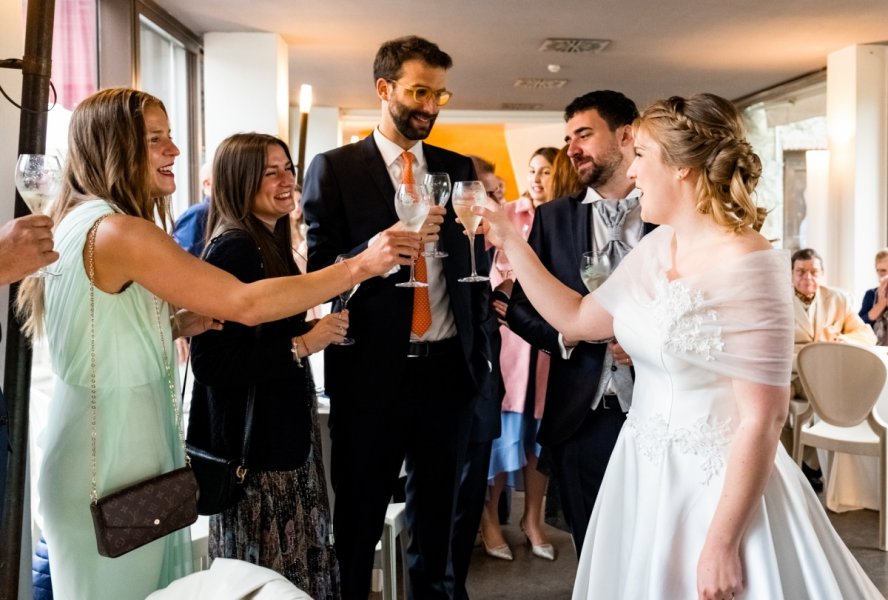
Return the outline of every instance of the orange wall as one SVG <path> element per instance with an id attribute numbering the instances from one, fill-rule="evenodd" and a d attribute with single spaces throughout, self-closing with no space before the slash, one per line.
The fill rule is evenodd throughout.
<path id="1" fill-rule="evenodd" d="M 495 173 L 506 181 L 505 199 L 510 200 L 518 197 L 518 191 L 508 149 L 506 143 L 503 125 L 476 125 L 436 124 L 427 141 L 434 145 L 449 149 L 462 154 L 479 156 L 495 165 Z"/>
<path id="2" fill-rule="evenodd" d="M 506 142 L 504 125 L 473 125 L 445 124 L 437 123 L 426 141 L 430 144 L 468 155 L 476 155 L 494 164 L 496 174 L 504 179 L 506 183 L 505 197 L 508 201 L 517 198 L 519 193 Z M 371 133 L 367 131 L 362 133 L 362 137 Z"/>

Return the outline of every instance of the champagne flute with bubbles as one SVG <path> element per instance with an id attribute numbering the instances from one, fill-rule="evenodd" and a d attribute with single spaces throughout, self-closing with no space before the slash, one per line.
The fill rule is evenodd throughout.
<path id="1" fill-rule="evenodd" d="M 400 222 L 406 231 L 418 232 L 422 227 L 428 214 L 431 204 L 431 197 L 425 184 L 401 183 L 398 188 L 395 199 L 395 208 Z M 411 262 L 410 277 L 408 281 L 396 284 L 396 287 L 428 287 L 427 282 L 420 282 L 415 279 L 415 259 Z"/>
<path id="2" fill-rule="evenodd" d="M 340 304 L 340 311 L 345 310 L 349 301 L 360 286 L 360 282 L 352 287 L 344 291 L 339 294 Z M 336 342 L 337 345 L 348 346 L 355 344 L 355 340 L 346 335 L 341 342 Z M 349 255 L 338 255 L 335 260 L 336 264 L 349 258 Z"/>
<path id="3" fill-rule="evenodd" d="M 476 273 L 475 248 L 475 234 L 481 220 L 481 215 L 473 213 L 472 207 L 476 205 L 482 206 L 486 201 L 488 195 L 481 181 L 459 181 L 454 185 L 453 196 L 453 205 L 456 213 L 464 227 L 469 240 L 471 263 L 471 275 L 458 279 L 459 282 L 478 282 L 489 281 L 489 277 Z"/>
<path id="4" fill-rule="evenodd" d="M 451 181 L 448 173 L 444 172 L 432 172 L 426 174 L 424 178 L 424 183 L 428 188 L 431 195 L 435 203 L 439 206 L 445 207 L 450 197 L 451 189 Z M 435 243 L 433 250 L 429 251 L 425 251 L 421 254 L 427 257 L 440 258 L 447 257 L 448 253 L 440 249 L 440 238 Z"/>
<path id="5" fill-rule="evenodd" d="M 44 214 L 49 204 L 55 197 L 59 190 L 61 182 L 61 167 L 58 159 L 54 156 L 42 154 L 21 154 L 18 159 L 15 170 L 15 184 L 20 195 L 33 214 Z M 59 273 L 42 268 L 30 276 L 35 277 L 44 277 L 48 275 L 55 275 Z"/>

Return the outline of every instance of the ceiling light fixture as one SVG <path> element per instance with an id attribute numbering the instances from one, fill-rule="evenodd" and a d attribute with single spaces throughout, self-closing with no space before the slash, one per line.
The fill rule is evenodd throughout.
<path id="1" fill-rule="evenodd" d="M 563 87 L 568 83 L 568 79 L 555 79 L 533 78 L 523 78 L 515 80 L 514 87 L 528 89 L 558 89 Z"/>
<path id="2" fill-rule="evenodd" d="M 520 111 L 534 111 L 543 109 L 544 105 L 539 103 L 525 103 L 509 102 L 505 102 L 501 104 L 501 110 Z"/>
<path id="3" fill-rule="evenodd" d="M 571 38 L 547 38 L 537 50 L 545 52 L 576 53 L 590 53 L 597 54 L 604 50 L 611 42 L 611 40 L 597 39 Z"/>

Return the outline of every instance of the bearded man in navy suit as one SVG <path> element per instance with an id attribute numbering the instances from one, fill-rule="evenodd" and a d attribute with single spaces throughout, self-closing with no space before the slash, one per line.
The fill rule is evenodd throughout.
<path id="1" fill-rule="evenodd" d="M 426 259 L 427 300 L 417 297 L 421 292 L 394 285 L 407 279 L 408 269 L 364 282 L 348 303 L 351 346 L 330 346 L 325 352 L 325 384 L 331 400 L 331 442 L 335 537 L 344 597 L 367 599 L 375 545 L 381 536 L 386 506 L 394 490 L 402 463 L 407 467 L 406 514 L 410 540 L 407 550 L 410 598 L 425 599 L 465 597 L 464 581 L 483 502 L 491 440 L 499 435 L 501 384 L 498 369 L 499 336 L 488 284 L 457 282 L 470 272 L 469 243 L 449 206 L 432 208 L 422 230 L 428 243 L 439 238 L 447 259 Z M 411 35 L 382 44 L 374 62 L 374 78 L 382 119 L 373 133 L 361 141 L 316 156 L 307 170 L 303 191 L 304 212 L 308 228 L 308 269 L 315 270 L 332 264 L 338 254 L 356 254 L 390 228 L 399 228 L 393 202 L 397 185 L 408 178 L 420 183 L 427 172 L 447 172 L 452 182 L 477 179 L 469 158 L 422 142 L 429 135 L 441 107 L 451 99 L 444 82 L 452 59 L 431 42 Z M 488 273 L 490 264 L 479 235 L 475 245 L 479 272 Z M 414 316 L 431 313 L 431 321 L 422 326 Z"/>
<path id="2" fill-rule="evenodd" d="M 517 282 L 513 290 L 506 318 L 511 329 L 534 346 L 552 354 L 544 411 L 536 440 L 549 455 L 548 461 L 559 486 L 563 510 L 579 554 L 604 471 L 631 402 L 633 379 L 631 361 L 616 341 L 566 340 L 535 311 Z M 587 293 L 580 274 L 582 254 L 593 250 L 611 255 L 613 267 L 653 227 L 641 222 L 637 191 L 626 173 L 635 155 L 631 123 L 639 115 L 634 103 L 618 91 L 593 91 L 575 99 L 565 110 L 567 154 L 586 189 L 575 195 L 554 200 L 538 207 L 528 241 L 545 266 L 554 276 L 579 293 Z"/>

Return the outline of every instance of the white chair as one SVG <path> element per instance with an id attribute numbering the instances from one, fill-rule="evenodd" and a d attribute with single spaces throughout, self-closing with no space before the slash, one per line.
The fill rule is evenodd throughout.
<path id="1" fill-rule="evenodd" d="M 400 539 L 402 559 L 405 555 L 406 543 L 406 520 L 404 503 L 390 503 L 387 508 L 383 533 L 381 541 L 382 545 L 381 559 L 383 575 L 383 600 L 395 600 L 397 596 L 397 582 L 396 541 Z M 402 570 L 403 586 L 406 594 L 408 582 L 406 564 L 402 564 Z"/>
<path id="2" fill-rule="evenodd" d="M 794 451 L 794 460 L 801 465 L 804 448 L 809 446 L 826 450 L 831 454 L 837 452 L 876 457 L 880 460 L 879 517 L 879 548 L 886 551 L 888 499 L 888 426 L 875 409 L 888 377 L 885 363 L 871 351 L 850 344 L 822 342 L 807 345 L 798 353 L 798 373 L 810 405 L 809 410 L 798 417 L 799 442 Z M 820 419 L 816 422 L 811 422 L 814 415 Z"/>
<path id="3" fill-rule="evenodd" d="M 800 418 L 810 410 L 810 406 L 806 399 L 798 397 L 794 397 L 790 399 L 788 415 L 788 422 L 792 435 L 792 439 L 790 451 L 792 456 L 796 456 L 799 447 L 801 432 L 801 427 Z"/>

